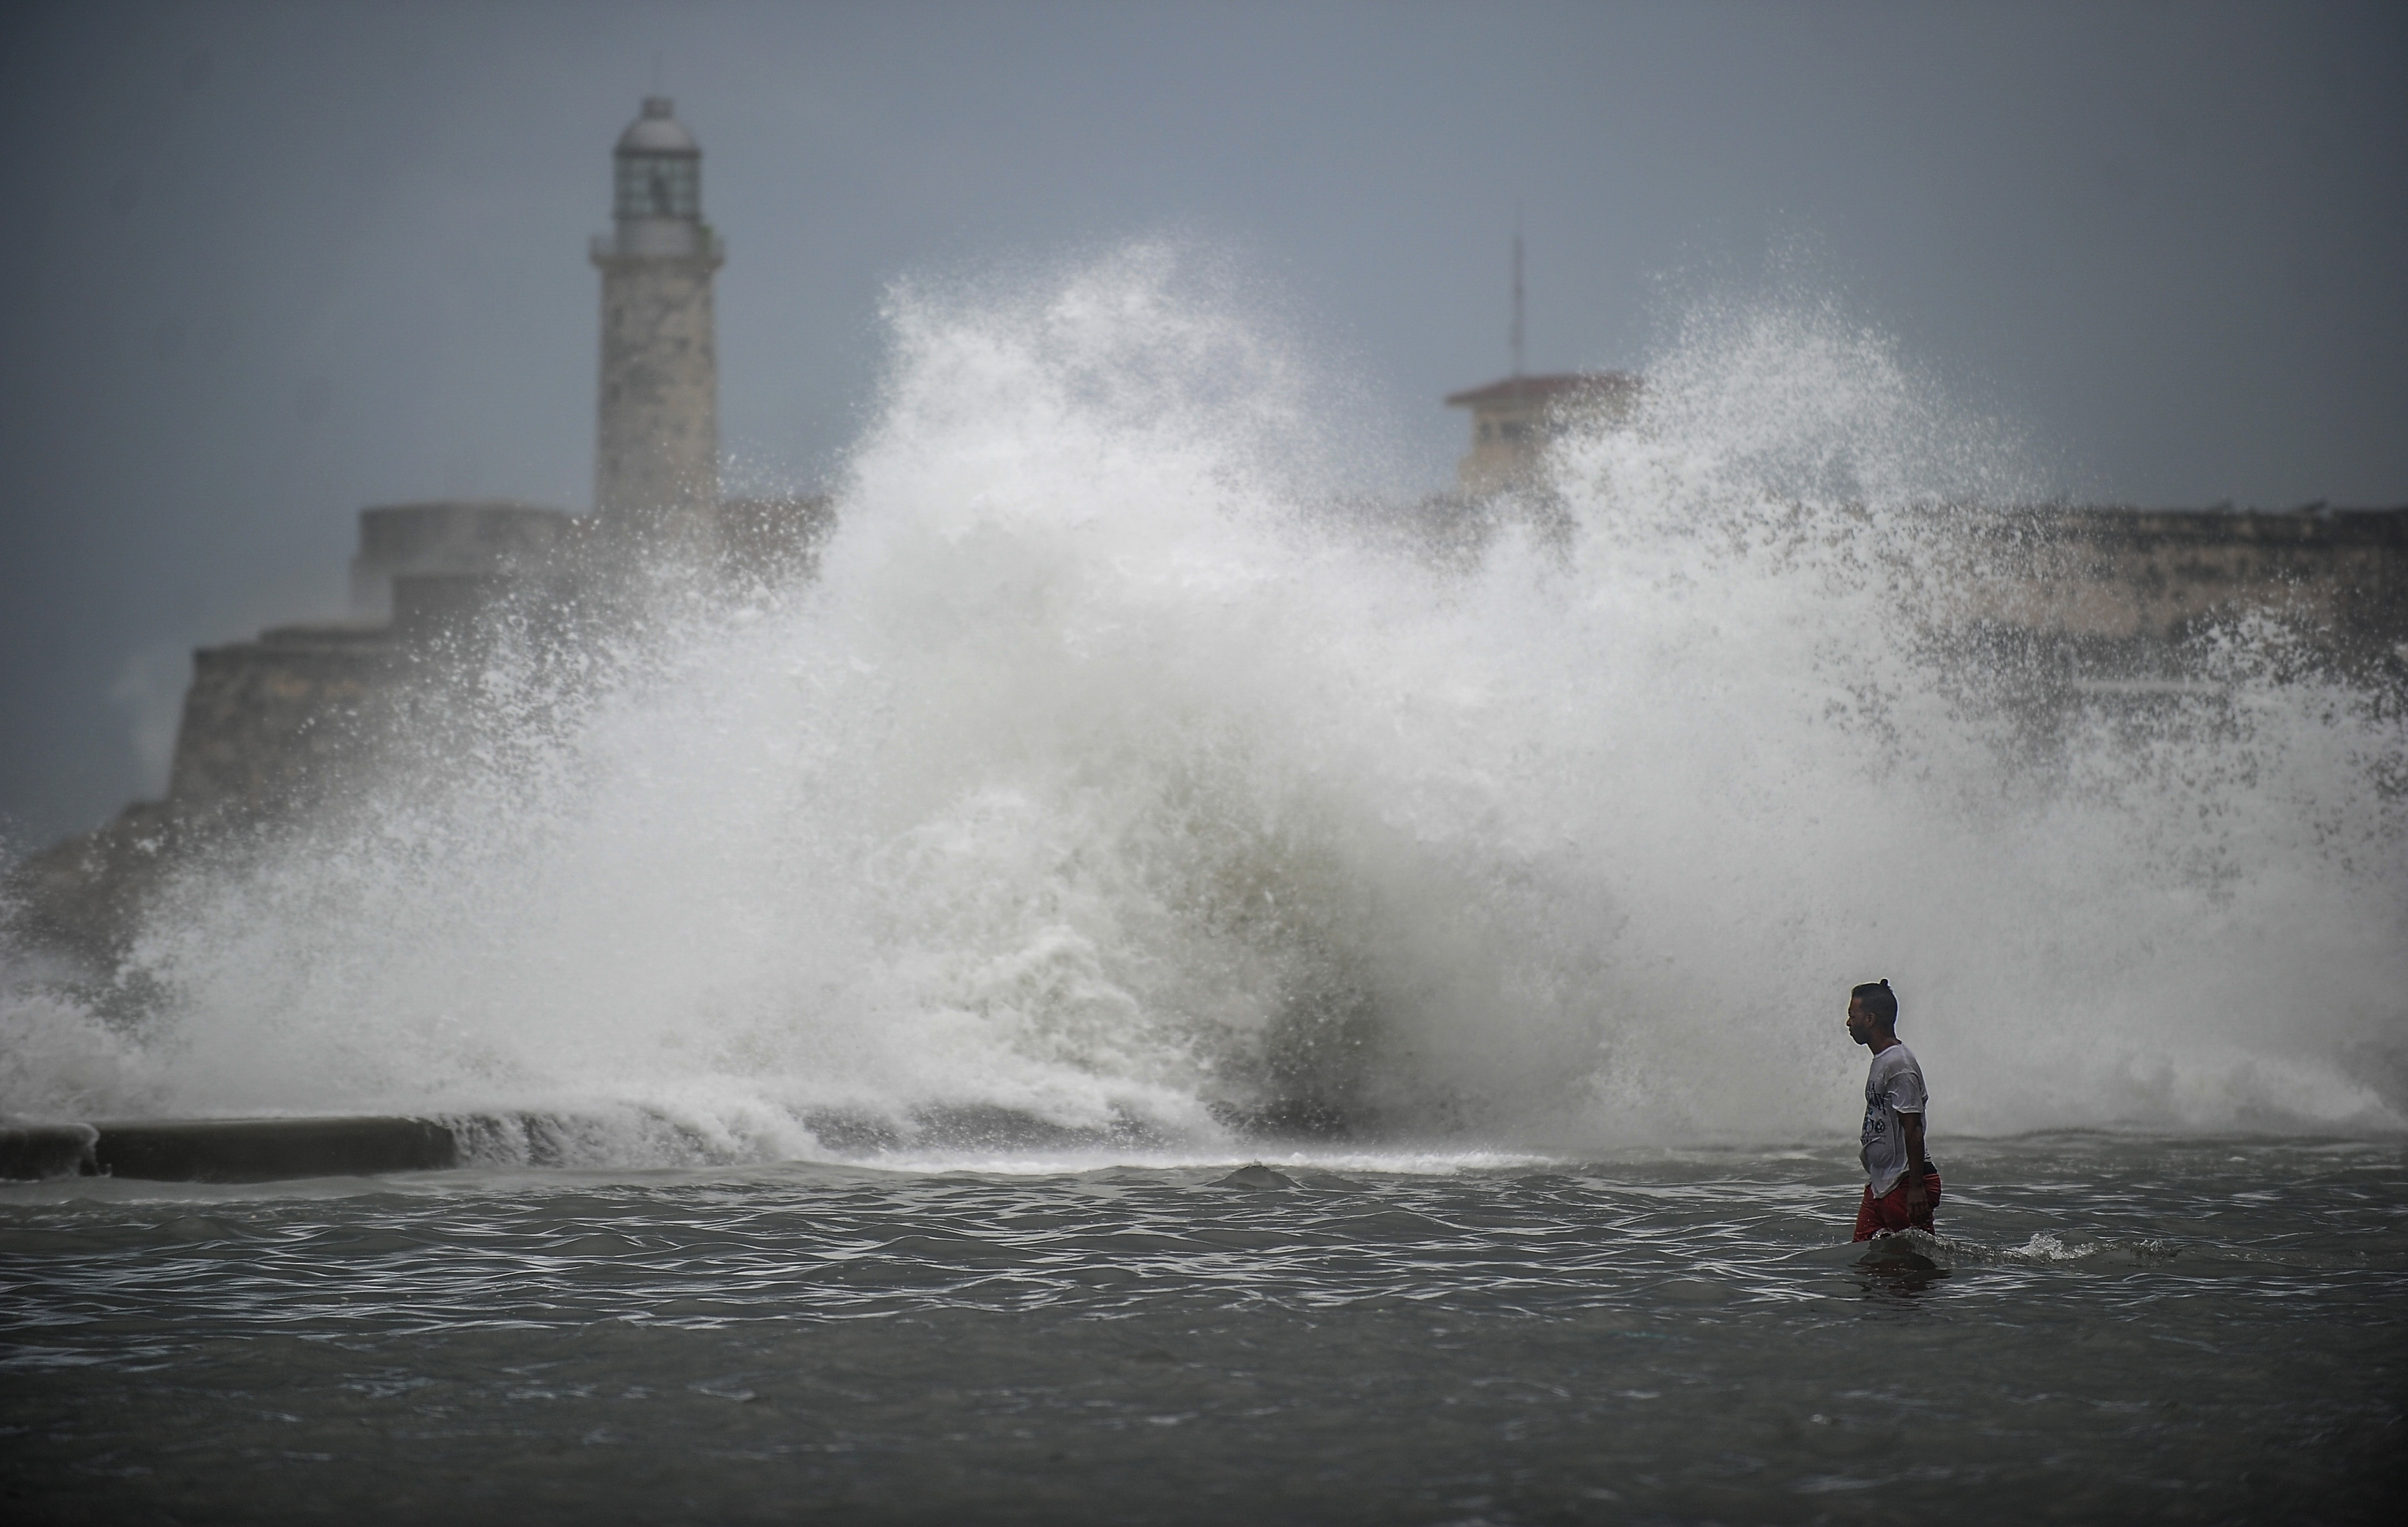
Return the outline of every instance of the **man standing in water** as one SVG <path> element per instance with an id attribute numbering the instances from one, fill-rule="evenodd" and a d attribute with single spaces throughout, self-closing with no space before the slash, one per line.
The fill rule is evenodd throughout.
<path id="1" fill-rule="evenodd" d="M 1940 1176 L 1927 1155 L 1926 1120 L 1927 1088 L 1916 1059 L 1896 1035 L 1898 1002 L 1885 979 L 1854 987 L 1847 1010 L 1847 1032 L 1854 1042 L 1870 1047 L 1873 1058 L 1867 1084 L 1860 1155 L 1869 1177 L 1852 1237 L 1860 1242 L 1912 1227 L 1930 1233 L 1942 1189 Z"/>

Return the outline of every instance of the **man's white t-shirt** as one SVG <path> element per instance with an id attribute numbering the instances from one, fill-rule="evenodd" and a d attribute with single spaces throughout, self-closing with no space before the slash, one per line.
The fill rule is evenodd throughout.
<path id="1" fill-rule="evenodd" d="M 1866 1109 L 1862 1126 L 1860 1157 L 1869 1176 L 1871 1191 L 1876 1197 L 1886 1194 L 1914 1163 L 1906 1159 L 1906 1144 L 1898 1116 L 1902 1113 L 1927 1114 L 1928 1096 L 1924 1077 L 1911 1050 L 1901 1041 L 1873 1056 L 1866 1088 Z"/>

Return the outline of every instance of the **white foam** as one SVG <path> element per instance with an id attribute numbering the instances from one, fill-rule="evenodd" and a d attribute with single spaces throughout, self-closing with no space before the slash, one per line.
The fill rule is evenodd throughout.
<path id="1" fill-rule="evenodd" d="M 1235 309 L 1181 300 L 1157 250 L 1072 273 L 1050 294 L 979 304 L 899 298 L 885 410 L 859 445 L 818 583 L 771 592 L 737 619 L 687 619 L 595 690 L 558 694 L 536 668 L 496 664 L 483 746 L 451 752 L 440 786 L 394 784 L 339 833 L 183 880 L 136 959 L 170 1000 L 138 1042 L 52 1037 L 11 1076 L 14 1109 L 617 1109 L 672 1121 L 734 1159 L 819 1153 L 808 1119 L 981 1107 L 1226 1156 L 1212 1107 L 1312 1093 L 1398 1132 L 1507 1151 L 1852 1133 L 1863 1061 L 1840 1032 L 1847 984 L 1889 976 L 1932 1085 L 1934 1134 L 2062 1127 L 2395 1129 L 2408 961 L 2402 808 L 2378 783 L 2401 736 L 2342 687 L 2266 679 L 2241 639 L 2223 659 L 2244 706 L 2199 699 L 2142 732 L 2080 728 L 2038 761 L 1918 643 L 1918 620 L 1945 607 L 1964 548 L 1926 505 L 2021 494 L 2012 449 L 1944 406 L 1885 340 L 1820 307 L 1710 311 L 1656 359 L 1639 428 L 1570 438 L 1554 462 L 1569 519 L 1510 518 L 1473 565 L 1422 556 L 1325 507 L 1349 463 L 1318 428 L 1309 370 Z"/>

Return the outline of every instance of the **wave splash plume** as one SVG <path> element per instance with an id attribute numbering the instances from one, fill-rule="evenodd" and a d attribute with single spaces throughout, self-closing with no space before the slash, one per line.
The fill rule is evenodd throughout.
<path id="1" fill-rule="evenodd" d="M 1544 1151 L 1847 1133 L 1862 1063 L 1840 1031 L 1846 985 L 1887 975 L 1936 1092 L 1939 1135 L 2078 1127 L 2391 1132 L 2408 1112 L 2408 830 L 2398 706 L 2337 678 L 2281 674 L 2279 633 L 2235 626 L 2194 645 L 2214 692 L 2125 712 L 2072 708 L 2036 727 L 2014 650 L 1957 638 L 1960 602 L 2003 554 L 1995 507 L 2029 499 L 2011 441 L 1946 406 L 1889 342 L 1812 303 L 1701 310 L 1652 362 L 1636 420 L 1563 437 L 1542 491 L 1455 519 L 1369 505 L 1344 491 L 1382 471 L 1320 414 L 1326 381 L 1168 251 L 1145 247 L 1006 296 L 897 295 L 883 409 L 854 452 L 818 578 L 674 614 L 577 662 L 505 648 L 484 674 L 474 725 L 312 833 L 183 876 L 151 921 L 126 976 L 157 996 L 132 1030 L 49 999 L 10 999 L 16 1112 L 412 1111 L 549 1119 L 555 1155 L 627 1162 L 984 1149 L 1020 1120 L 1062 1148 L 1139 1157 L 1212 1151 L 1262 1133 Z"/>

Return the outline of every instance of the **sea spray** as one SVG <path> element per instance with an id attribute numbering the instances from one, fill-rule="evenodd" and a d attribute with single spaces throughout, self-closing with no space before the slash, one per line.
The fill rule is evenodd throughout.
<path id="1" fill-rule="evenodd" d="M 856 448 L 816 580 L 684 607 L 572 664 L 508 640 L 484 654 L 440 748 L 305 834 L 191 867 L 161 901 L 125 972 L 158 993 L 133 1036 L 78 1037 L 82 1014 L 17 1002 L 8 1021 L 50 1037 L 12 1079 L 14 1111 L 418 1111 L 541 1121 L 581 1160 L 728 1160 L 945 1143 L 947 1120 L 1016 1119 L 1106 1153 L 1195 1149 L 1258 1131 L 1541 1149 L 1845 1134 L 1856 1073 L 1838 1016 L 1849 982 L 1889 976 L 1934 1088 L 1935 1134 L 2086 1127 L 2389 1131 L 2401 1122 L 2408 928 L 2399 712 L 2361 687 L 2258 662 L 2269 636 L 2234 625 L 2197 652 L 2214 685 L 2143 710 L 2060 706 L 2036 733 L 2022 684 L 1956 619 L 2004 507 L 2029 495 L 2011 440 L 1958 412 L 1880 335 L 1817 304 L 1707 308 L 1656 358 L 1635 419 L 1571 428 L 1523 496 L 1414 519 L 1448 535 L 1399 535 L 1345 492 L 1349 451 L 1313 419 L 1310 372 L 1236 302 L 1194 299 L 1158 249 L 1098 262 L 1034 297 L 897 297 L 883 413 Z"/>

